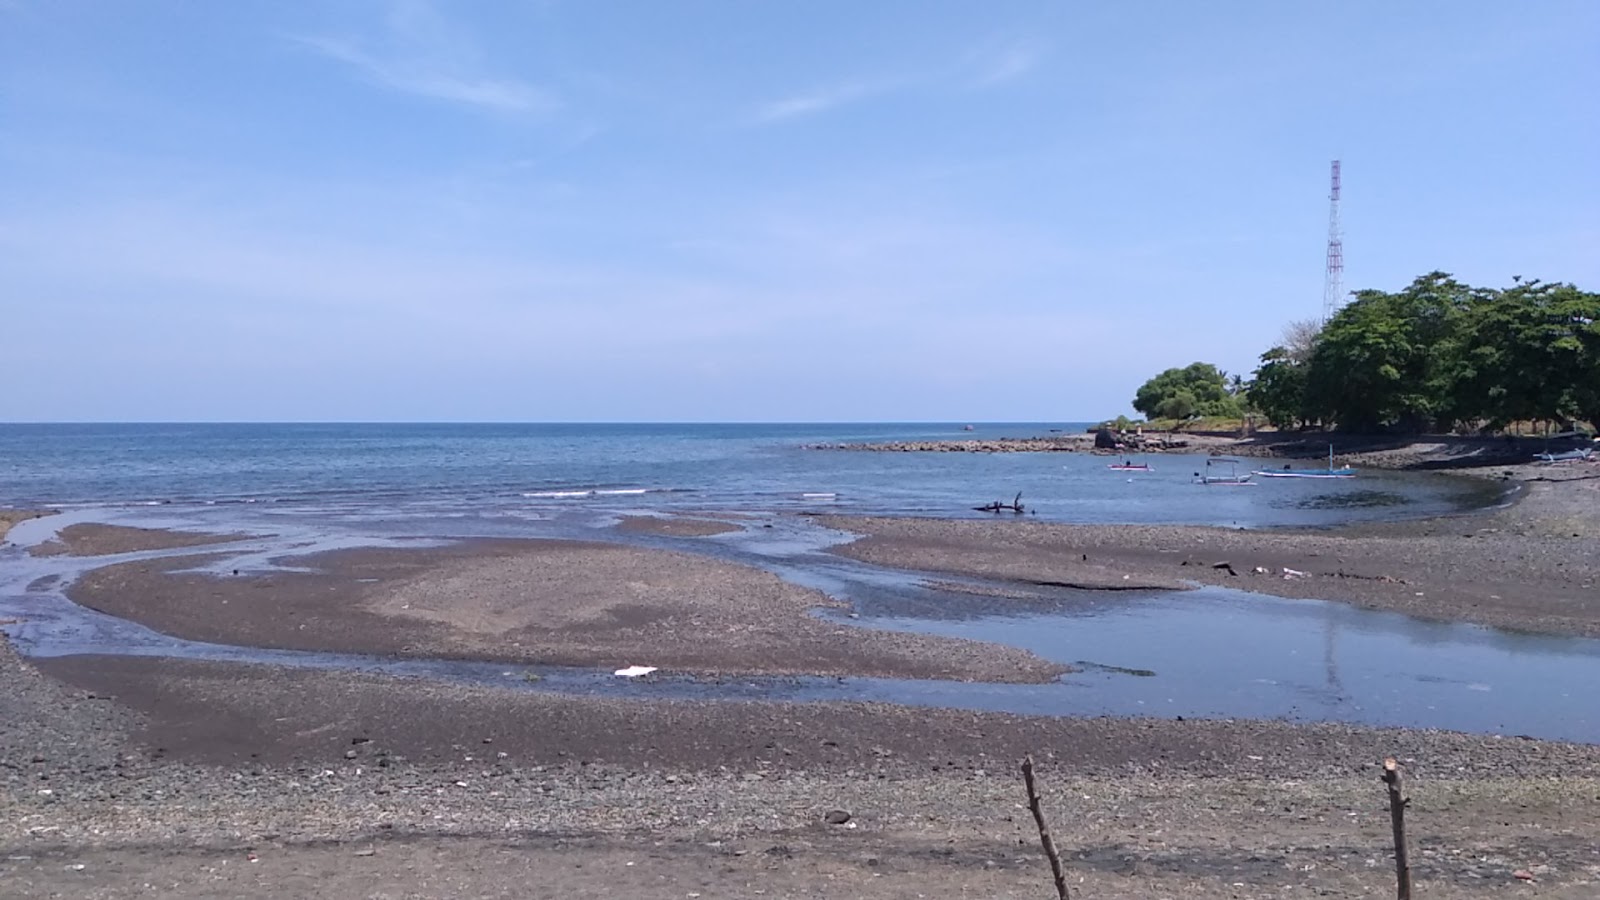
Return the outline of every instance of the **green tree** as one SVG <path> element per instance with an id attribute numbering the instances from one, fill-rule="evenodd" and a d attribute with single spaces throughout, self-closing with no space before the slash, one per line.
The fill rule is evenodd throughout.
<path id="1" fill-rule="evenodd" d="M 1409 430 L 1448 426 L 1467 413 L 1457 388 L 1467 310 L 1482 294 L 1441 272 L 1434 272 L 1418 278 L 1401 293 L 1362 290 L 1324 326 L 1311 355 L 1306 386 L 1306 412 L 1313 417 L 1336 422 L 1342 428 L 1365 431 L 1393 425 Z"/>
<path id="2" fill-rule="evenodd" d="M 1261 356 L 1261 362 L 1246 393 L 1250 406 L 1264 414 L 1272 425 L 1280 429 L 1301 426 L 1309 420 L 1306 409 L 1308 365 L 1295 360 L 1292 351 L 1283 346 L 1275 346 Z"/>
<path id="3" fill-rule="evenodd" d="M 1148 417 L 1186 419 L 1194 416 L 1237 417 L 1243 414 L 1239 399 L 1229 393 L 1226 376 L 1213 364 L 1197 362 L 1186 367 L 1167 369 L 1140 387 L 1132 404 L 1135 409 Z"/>
<path id="4" fill-rule="evenodd" d="M 1586 293 L 1569 284 L 1546 284 L 1520 281 L 1515 287 L 1488 295 L 1471 309 L 1463 342 L 1458 393 L 1463 405 L 1472 405 L 1489 428 L 1500 428 L 1511 422 L 1526 420 L 1564 421 L 1575 417 L 1593 421 L 1600 413 L 1600 315 L 1600 294 Z"/>

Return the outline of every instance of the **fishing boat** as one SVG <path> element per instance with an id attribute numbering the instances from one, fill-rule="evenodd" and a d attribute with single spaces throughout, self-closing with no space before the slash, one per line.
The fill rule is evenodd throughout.
<path id="1" fill-rule="evenodd" d="M 1324 469 L 1292 469 L 1287 466 L 1281 470 L 1256 470 L 1252 474 L 1258 476 L 1270 478 L 1348 478 L 1355 477 L 1357 471 L 1351 467 L 1334 467 L 1333 447 L 1330 443 L 1328 455 L 1328 466 Z"/>
<path id="2" fill-rule="evenodd" d="M 1151 466 L 1146 463 L 1134 463 L 1130 461 L 1125 461 L 1121 463 L 1108 465 L 1108 469 L 1122 471 L 1151 471 Z"/>
<path id="3" fill-rule="evenodd" d="M 1537 454 L 1535 458 L 1546 463 L 1552 463 L 1568 461 L 1590 460 L 1593 455 L 1593 448 L 1580 448 L 1558 453 L 1548 452 Z"/>
<path id="4" fill-rule="evenodd" d="M 1250 481 L 1253 473 L 1238 474 L 1240 460 L 1226 457 L 1211 457 L 1206 460 L 1204 473 L 1195 472 L 1195 483 L 1211 485 L 1230 485 L 1247 486 L 1255 484 Z"/>

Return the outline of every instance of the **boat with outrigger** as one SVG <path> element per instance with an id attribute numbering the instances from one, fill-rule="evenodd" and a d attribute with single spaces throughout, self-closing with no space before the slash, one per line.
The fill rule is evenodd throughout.
<path id="1" fill-rule="evenodd" d="M 1310 478 L 1314 479 L 1347 478 L 1355 477 L 1357 471 L 1350 466 L 1334 467 L 1334 447 L 1330 443 L 1328 453 L 1328 466 L 1324 469 L 1291 469 L 1287 463 L 1282 470 L 1257 470 L 1251 473 L 1256 476 L 1271 478 Z"/>
<path id="2" fill-rule="evenodd" d="M 1147 463 L 1135 463 L 1130 460 L 1125 460 L 1120 463 L 1114 463 L 1107 466 L 1108 469 L 1118 471 L 1151 471 L 1152 467 Z"/>
<path id="3" fill-rule="evenodd" d="M 1228 457 L 1210 457 L 1206 460 L 1204 471 L 1194 473 L 1195 483 L 1210 485 L 1255 486 L 1251 479 L 1253 473 L 1239 474 L 1240 460 Z"/>
<path id="4" fill-rule="evenodd" d="M 1576 461 L 1589 461 L 1594 459 L 1594 448 L 1578 448 L 1562 452 L 1546 452 L 1534 455 L 1536 460 L 1549 464 Z"/>

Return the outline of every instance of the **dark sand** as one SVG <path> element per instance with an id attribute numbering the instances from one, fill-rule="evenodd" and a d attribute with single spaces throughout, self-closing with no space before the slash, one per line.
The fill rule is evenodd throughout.
<path id="1" fill-rule="evenodd" d="M 1600 636 L 1600 478 L 1587 478 L 1581 469 L 1534 475 L 1558 480 L 1529 482 L 1521 502 L 1493 513 L 1315 531 L 1259 531 L 1181 526 L 1074 526 L 1011 520 L 943 520 L 824 517 L 823 524 L 864 536 L 835 552 L 879 565 L 957 575 L 977 575 L 1027 586 L 1043 583 L 1087 586 L 1213 584 L 1282 597 L 1330 600 L 1436 620 L 1463 621 L 1535 632 Z"/>
<path id="2" fill-rule="evenodd" d="M 39 661 L 44 678 L 0 642 L 0 896 L 613 897 L 1042 897 L 1052 892 L 1014 766 L 1025 751 L 1039 759 L 1045 802 L 1077 898 L 1285 898 L 1393 896 L 1388 819 L 1376 766 L 1386 754 L 1402 758 L 1413 799 L 1408 811 L 1418 897 L 1600 897 L 1600 748 L 1489 736 L 1269 722 L 1038 718 L 870 705 L 663 701 L 585 698 L 338 673 L 153 659 L 81 657 Z M 616 548 L 506 545 L 334 555 L 327 574 L 224 577 L 169 575 L 150 563 L 97 572 L 80 589 L 177 629 L 214 629 L 250 643 L 314 641 L 411 653 L 545 653 L 580 645 L 593 661 L 620 649 L 736 668 L 792 652 L 780 644 L 818 599 L 720 563 Z M 1025 522 L 837 521 L 870 537 L 849 551 L 900 566 L 1003 577 L 1025 598 L 1031 582 L 1193 579 L 1447 617 L 1593 635 L 1596 481 L 1533 482 L 1526 502 L 1494 514 L 1318 533 L 1042 526 Z M 920 653 L 871 643 L 840 645 L 828 659 L 848 672 L 921 663 Z M 821 652 L 835 634 L 798 631 L 796 656 Z M 848 811 L 848 824 L 824 824 L 829 810 Z M 1313 574 L 1284 581 L 1283 565 Z M 1226 558 L 1240 576 L 1208 568 Z"/>
<path id="3" fill-rule="evenodd" d="M 224 535 L 122 526 L 96 523 L 78 523 L 63 528 L 55 539 L 43 542 L 29 549 L 30 554 L 36 556 L 72 555 L 77 556 L 97 556 L 220 544 L 246 539 L 247 535 Z"/>
<path id="4" fill-rule="evenodd" d="M 90 572 L 69 589 L 74 601 L 188 639 L 262 647 L 610 668 L 639 664 L 696 674 L 845 675 L 1017 682 L 1051 680 L 1064 669 L 1022 650 L 956 639 L 861 629 L 817 617 L 814 609 L 842 609 L 840 602 L 753 568 L 671 552 L 603 544 L 545 541 L 478 542 L 431 550 L 373 548 L 293 559 L 318 571 L 215 576 L 174 571 L 195 566 L 193 558 L 125 563 Z"/>
<path id="5" fill-rule="evenodd" d="M 1514 871 L 1535 875 L 1539 896 L 1590 897 L 1600 874 L 1600 748 L 1428 732 L 1269 723 L 1046 719 L 852 704 L 692 703 L 562 697 L 345 674 L 152 660 L 83 658 L 45 661 L 51 679 L 16 677 L 19 664 L 0 643 L 0 682 L 25 685 L 0 727 L 0 895 L 118 897 L 158 891 L 163 896 L 459 897 L 747 896 L 806 897 L 1046 897 L 1050 885 L 1014 769 L 1022 752 L 1036 755 L 1054 832 L 1083 898 L 1382 896 L 1388 884 L 1387 817 L 1375 768 L 1385 754 L 1401 756 L 1412 778 L 1413 844 L 1421 896 L 1531 896 Z M 830 810 L 849 812 L 847 825 L 825 824 Z"/>

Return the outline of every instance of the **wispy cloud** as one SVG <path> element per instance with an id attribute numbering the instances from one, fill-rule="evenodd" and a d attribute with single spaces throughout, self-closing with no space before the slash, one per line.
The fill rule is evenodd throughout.
<path id="1" fill-rule="evenodd" d="M 992 42 L 971 54 L 972 65 L 976 71 L 974 83 L 978 87 L 990 87 L 1019 78 L 1034 69 L 1045 57 L 1042 48 L 1033 41 L 1014 40 L 1004 42 Z"/>
<path id="2" fill-rule="evenodd" d="M 875 96 L 887 93 L 903 85 L 897 82 L 854 81 L 841 84 L 815 91 L 796 95 L 765 104 L 757 112 L 754 118 L 757 123 L 773 123 L 821 113 Z"/>
<path id="3" fill-rule="evenodd" d="M 374 40 L 364 41 L 320 35 L 296 35 L 291 40 L 325 57 L 353 68 L 366 80 L 387 89 L 491 111 L 528 114 L 553 112 L 560 104 L 551 92 L 519 79 L 489 76 L 473 41 L 452 29 L 427 3 L 412 1 L 395 4 L 381 33 Z"/>

